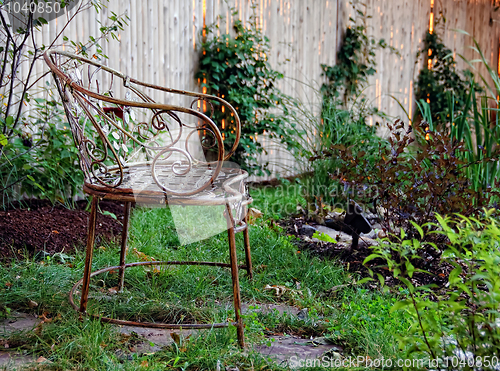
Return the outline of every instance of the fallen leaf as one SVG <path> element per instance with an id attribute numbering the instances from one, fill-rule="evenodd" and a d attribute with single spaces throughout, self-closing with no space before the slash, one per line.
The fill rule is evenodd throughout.
<path id="1" fill-rule="evenodd" d="M 142 252 L 138 251 L 135 247 L 133 250 L 133 253 L 142 261 L 148 262 L 149 261 L 155 261 L 157 260 L 153 257 L 147 255 Z M 155 273 L 159 273 L 160 271 L 160 269 L 156 266 L 152 266 L 152 268 L 148 267 L 144 267 L 144 270 L 147 272 L 153 271 L 151 272 Z"/>
<path id="2" fill-rule="evenodd" d="M 32 300 L 29 300 L 28 303 L 29 308 L 33 309 L 34 308 L 38 306 L 38 303 Z"/>
<path id="3" fill-rule="evenodd" d="M 294 290 L 289 288 L 285 286 L 279 285 L 266 285 L 264 288 L 264 290 L 274 290 L 275 292 L 275 296 L 279 298 L 284 294 L 287 292 L 289 292 L 291 294 L 298 294 L 302 295 L 302 292 L 299 290 Z"/>
<path id="4" fill-rule="evenodd" d="M 256 219 L 261 218 L 263 214 L 261 211 L 255 208 L 249 208 L 248 212 L 247 213 L 247 219 L 249 224 L 254 224 Z"/>
<path id="5" fill-rule="evenodd" d="M 171 332 L 170 335 L 171 337 L 177 345 L 180 345 L 180 337 L 177 333 L 173 332 Z"/>
<path id="6" fill-rule="evenodd" d="M 143 360 L 140 365 L 141 367 L 145 367 L 145 368 L 149 366 L 148 362 L 147 360 Z"/>
<path id="7" fill-rule="evenodd" d="M 53 363 L 44 357 L 42 356 L 41 356 L 35 361 L 38 363 Z"/>
<path id="8" fill-rule="evenodd" d="M 54 318 L 46 317 L 51 314 L 47 312 L 43 312 L 42 315 L 39 315 L 38 318 L 41 319 L 41 323 L 50 323 L 54 320 L 52 319 Z"/>

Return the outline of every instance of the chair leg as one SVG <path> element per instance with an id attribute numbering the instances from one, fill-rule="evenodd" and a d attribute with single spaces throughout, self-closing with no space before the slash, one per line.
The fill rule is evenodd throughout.
<path id="1" fill-rule="evenodd" d="M 244 349 L 244 335 L 243 322 L 241 316 L 241 302 L 239 281 L 238 268 L 236 249 L 235 235 L 234 228 L 234 218 L 233 220 L 231 209 L 229 205 L 226 205 L 227 218 L 228 222 L 228 236 L 230 252 L 230 259 L 232 280 L 233 290 L 233 295 L 235 314 L 236 325 L 238 342 L 240 347 Z"/>
<path id="2" fill-rule="evenodd" d="M 89 215 L 88 230 L 87 242 L 86 251 L 86 256 L 82 289 L 80 305 L 80 312 L 85 313 L 87 308 L 89 290 L 90 278 L 94 245 L 96 228 L 96 222 L 98 201 L 98 197 L 92 196 L 90 216 Z"/>
<path id="3" fill-rule="evenodd" d="M 247 272 L 249 279 L 253 279 L 252 261 L 251 256 L 250 244 L 249 237 L 248 222 L 248 218 L 249 217 L 245 216 L 244 221 L 246 223 L 246 227 L 243 232 L 244 236 L 244 244 L 246 260 Z"/>
<path id="4" fill-rule="evenodd" d="M 124 217 L 122 233 L 121 244 L 120 260 L 119 281 L 118 290 L 120 293 L 123 289 L 124 283 L 125 268 L 124 267 L 126 262 L 127 246 L 128 233 L 131 204 L 130 202 L 126 202 L 124 206 Z"/>

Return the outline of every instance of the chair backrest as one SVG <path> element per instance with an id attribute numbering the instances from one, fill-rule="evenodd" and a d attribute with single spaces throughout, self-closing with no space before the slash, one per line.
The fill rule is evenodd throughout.
<path id="1" fill-rule="evenodd" d="M 153 177 L 162 191 L 176 195 L 192 195 L 205 189 L 216 179 L 222 167 L 223 162 L 228 160 L 237 148 L 240 137 L 241 124 L 235 109 L 220 97 L 157 86 L 139 81 L 93 60 L 62 51 L 50 50 L 43 57 L 53 73 L 80 156 L 80 165 L 84 173 L 86 184 L 98 184 L 111 188 L 120 187 L 127 172 L 135 166 L 147 164 L 152 167 Z M 154 176 L 158 164 L 180 177 L 184 176 L 195 168 L 199 169 L 205 167 L 208 175 L 202 181 L 187 189 L 182 187 L 174 189 L 162 184 Z M 222 128 L 212 120 L 213 110 L 221 110 L 230 114 L 232 122 L 228 125 L 222 122 Z M 224 130 L 232 132 L 233 143 L 228 143 Z"/>

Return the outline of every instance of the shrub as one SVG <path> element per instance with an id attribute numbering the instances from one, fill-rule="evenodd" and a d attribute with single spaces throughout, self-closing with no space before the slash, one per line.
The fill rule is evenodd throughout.
<path id="1" fill-rule="evenodd" d="M 423 67 L 418 76 L 416 83 L 416 92 L 415 97 L 417 102 L 428 102 L 430 110 L 431 116 L 426 118 L 429 123 L 438 126 L 442 126 L 441 130 L 446 130 L 447 125 L 449 127 L 454 115 L 461 113 L 468 113 L 472 108 L 468 101 L 471 89 L 481 90 L 474 81 L 474 75 L 469 71 L 457 71 L 456 66 L 452 51 L 445 47 L 436 29 L 433 33 L 427 32 L 424 41 L 423 48 L 417 53 L 417 58 L 423 56 Z M 431 66 L 429 69 L 429 62 Z"/>
<path id="2" fill-rule="evenodd" d="M 365 4 L 351 2 L 351 6 L 356 14 L 357 21 L 350 17 L 350 24 L 346 29 L 344 33 L 340 49 L 337 54 L 336 64 L 333 66 L 321 65 L 323 71 L 322 75 L 326 78 L 326 82 L 322 84 L 321 91 L 325 101 L 333 101 L 338 103 L 345 109 L 354 109 L 354 107 L 349 107 L 348 103 L 356 103 L 361 110 L 360 115 L 366 117 L 367 111 L 361 107 L 365 105 L 366 98 L 361 92 L 368 82 L 368 77 L 375 74 L 376 70 L 376 65 L 375 52 L 377 47 L 386 48 L 387 46 L 384 39 L 377 40 L 367 34 L 367 30 L 366 21 L 371 17 L 366 15 Z M 391 47 L 391 51 L 395 52 L 395 49 Z M 368 107 L 372 111 L 376 111 L 372 108 Z"/>
<path id="3" fill-rule="evenodd" d="M 371 114 L 380 114 L 376 108 L 370 106 L 363 91 L 368 81 L 368 77 L 376 72 L 375 52 L 378 47 L 383 48 L 387 47 L 383 39 L 377 40 L 367 34 L 366 21 L 369 17 L 364 10 L 361 3 L 351 3 L 358 20 L 350 19 L 350 25 L 346 28 L 335 66 L 321 65 L 326 82 L 321 85 L 322 100 L 321 119 L 314 129 L 316 137 L 310 156 L 307 176 L 302 179 L 304 196 L 308 204 L 308 210 L 323 213 L 323 206 L 328 205 L 345 208 L 345 191 L 342 184 L 337 181 L 332 180 L 331 174 L 335 173 L 340 163 L 333 157 L 322 157 L 322 153 L 334 145 L 354 146 L 361 148 L 368 154 L 367 159 L 371 162 L 376 160 L 379 145 L 385 146 L 386 142 L 376 135 L 377 126 L 368 126 L 366 122 L 367 116 Z"/>
<path id="4" fill-rule="evenodd" d="M 336 172 L 341 163 L 335 156 L 323 156 L 332 146 L 341 145 L 365 151 L 367 161 L 371 163 L 375 161 L 378 155 L 379 146 L 385 146 L 387 142 L 376 135 L 377 126 L 366 126 L 363 118 L 353 119 L 351 112 L 343 109 L 332 103 L 324 102 L 321 121 L 317 128 L 317 147 L 314 153 L 310 153 L 309 166 L 310 173 L 301 180 L 303 193 L 308 205 L 308 210 L 314 211 L 323 207 L 323 205 L 345 208 L 345 191 L 343 185 L 332 177 Z"/>
<path id="5" fill-rule="evenodd" d="M 206 35 L 201 47 L 199 68 L 195 76 L 201 83 L 202 88 L 209 94 L 216 95 L 228 101 L 236 109 L 241 121 L 241 136 L 240 143 L 233 158 L 241 167 L 254 174 L 261 175 L 266 171 L 269 175 L 268 164 L 259 164 L 256 156 L 266 151 L 257 137 L 267 134 L 272 139 L 276 139 L 289 148 L 297 147 L 296 137 L 299 133 L 294 128 L 294 124 L 287 119 L 288 111 L 288 98 L 282 94 L 276 85 L 283 75 L 271 68 L 268 58 L 271 51 L 269 40 L 257 25 L 256 17 L 252 16 L 245 27 L 240 20 L 234 20 L 234 36 L 228 34 L 216 35 L 220 27 L 216 24 L 205 27 L 203 31 Z M 236 138 L 234 117 L 228 112 L 214 106 L 213 118 L 222 125 L 225 145 L 227 150 L 231 148 Z"/>
<path id="6" fill-rule="evenodd" d="M 77 150 L 73 143 L 71 132 L 67 123 L 61 104 L 55 101 L 47 101 L 41 98 L 34 98 L 32 102 L 35 107 L 34 111 L 38 117 L 27 117 L 32 123 L 42 131 L 31 136 L 18 129 L 13 130 L 14 138 L 3 147 L 4 155 L 9 160 L 0 167 L 0 175 L 3 197 L 3 205 L 5 208 L 7 199 L 19 199 L 22 195 L 47 199 L 53 203 L 58 201 L 64 203 L 80 192 L 83 181 L 83 175 L 78 164 Z"/>
<path id="7" fill-rule="evenodd" d="M 431 130 L 435 130 L 449 136 L 454 141 L 459 142 L 463 141 L 466 149 L 460 155 L 460 159 L 470 164 L 467 168 L 467 175 L 475 189 L 492 187 L 499 171 L 498 161 L 483 161 L 483 156 L 490 157 L 496 151 L 500 142 L 500 129 L 498 123 L 497 107 L 499 102 L 497 97 L 500 90 L 500 82 L 497 72 L 490 67 L 476 40 L 474 49 L 479 55 L 479 59 L 484 65 L 489 74 L 488 79 L 478 74 L 484 85 L 483 89 L 475 80 L 476 76 L 470 71 L 463 72 L 467 79 L 462 78 L 455 70 L 455 63 L 448 50 L 439 41 L 438 35 L 427 35 L 430 50 L 436 50 L 432 53 L 434 66 L 431 70 L 427 69 L 422 70 L 419 76 L 419 87 L 417 97 L 421 97 L 419 105 L 421 115 L 428 123 Z M 427 97 L 428 101 L 423 100 Z"/>
<path id="8" fill-rule="evenodd" d="M 396 243 L 381 244 L 373 247 L 375 253 L 366 259 L 365 263 L 375 258 L 382 258 L 396 277 L 405 285 L 408 291 L 408 297 L 396 303 L 391 310 L 404 310 L 412 315 L 413 323 L 408 334 L 402 336 L 399 343 L 408 357 L 424 357 L 439 363 L 434 365 L 433 369 L 494 369 L 500 360 L 494 358 L 500 354 L 500 230 L 497 219 L 491 216 L 496 210 L 492 209 L 483 213 L 478 219 L 458 215 L 453 217 L 443 217 L 436 215 L 437 223 L 421 226 L 415 225 L 419 232 L 419 238 L 408 239 L 404 236 Z M 415 287 L 411 281 L 415 270 L 411 261 L 420 258 L 421 248 L 420 240 L 425 239 L 424 230 L 444 237 L 448 242 L 441 256 L 441 261 L 453 266 L 446 285 L 438 291 L 431 291 L 432 286 Z M 393 258 L 396 251 L 399 259 Z"/>
<path id="9" fill-rule="evenodd" d="M 420 225 L 434 220 L 434 213 L 447 214 L 458 212 L 468 216 L 477 214 L 477 210 L 492 203 L 492 198 L 498 196 L 498 191 L 491 188 L 474 190 L 465 170 L 472 165 L 460 159 L 465 149 L 463 143 L 454 141 L 438 132 L 432 132 L 424 121 L 413 129 L 410 125 L 407 129 L 401 120 L 390 126 L 392 132 L 388 146 L 379 145 L 377 161 L 373 162 L 368 158 L 365 151 L 356 146 L 333 145 L 330 151 L 326 151 L 317 158 L 336 158 L 340 168 L 330 176 L 354 191 L 348 196 L 365 205 L 373 204 L 373 211 L 378 212 L 383 228 L 391 234 L 401 229 L 411 237 L 417 236 L 412 222 Z M 484 152 L 480 162 L 498 161 L 499 151 L 488 157 Z M 416 137 L 418 145 L 411 147 Z"/>

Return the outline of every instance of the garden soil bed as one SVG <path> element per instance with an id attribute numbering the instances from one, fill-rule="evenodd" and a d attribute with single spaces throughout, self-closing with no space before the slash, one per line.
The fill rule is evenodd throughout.
<path id="1" fill-rule="evenodd" d="M 398 285 L 401 283 L 394 279 L 392 274 L 381 259 L 376 259 L 371 261 L 365 266 L 362 261 L 374 252 L 367 244 L 363 243 L 363 239 L 359 239 L 359 246 L 351 252 L 335 243 L 323 242 L 322 241 L 316 242 L 304 237 L 300 232 L 303 225 L 309 225 L 314 227 L 316 224 L 313 220 L 309 220 L 304 216 L 298 216 L 283 220 L 278 223 L 285 230 L 287 234 L 295 236 L 294 242 L 300 251 L 308 251 L 314 255 L 324 259 L 330 259 L 339 261 L 342 264 L 351 272 L 357 273 L 362 277 L 369 277 L 368 267 L 375 273 L 379 273 L 384 277 L 386 284 L 390 286 Z M 442 287 L 447 283 L 449 274 L 453 268 L 448 264 L 441 263 L 439 254 L 426 253 L 420 259 L 413 261 L 415 268 L 422 269 L 431 274 L 416 272 L 413 276 L 412 283 L 418 286 L 432 284 Z M 428 241 L 438 244 L 446 243 L 443 239 L 439 241 Z"/>
<path id="2" fill-rule="evenodd" d="M 8 260 L 13 258 L 32 257 L 40 256 L 39 252 L 45 252 L 51 255 L 60 252 L 68 253 L 77 248 L 81 248 L 86 243 L 87 227 L 89 212 L 85 211 L 88 203 L 84 200 L 76 203 L 76 209 L 68 209 L 61 205 L 53 206 L 46 201 L 32 200 L 20 208 L 15 205 L 12 209 L 0 211 L 0 260 Z M 99 244 L 103 239 L 110 240 L 121 235 L 123 216 L 123 204 L 103 201 L 99 203 L 99 209 L 97 223 L 96 243 Z M 115 215 L 117 219 L 100 213 L 106 211 Z"/>
<path id="3" fill-rule="evenodd" d="M 0 211 L 0 260 L 9 260 L 13 258 L 36 257 L 39 252 L 44 252 L 51 255 L 61 252 L 70 253 L 76 248 L 82 248 L 86 241 L 89 212 L 84 210 L 88 207 L 87 200 L 76 202 L 76 209 L 69 209 L 59 205 L 53 206 L 44 201 L 34 200 L 21 208 L 15 207 L 5 211 Z M 297 236 L 296 242 L 298 250 L 307 251 L 321 258 L 337 260 L 350 271 L 359 273 L 363 277 L 368 276 L 368 269 L 363 264 L 364 259 L 373 252 L 361 239 L 358 248 L 351 253 L 334 243 L 310 241 L 300 234 L 301 227 L 306 224 L 314 226 L 314 222 L 307 220 L 303 215 L 283 220 L 278 223 L 285 229 L 287 234 Z M 122 229 L 123 213 L 123 204 L 103 201 L 99 203 L 99 209 L 97 223 L 96 246 L 105 240 L 111 240 L 119 237 Z M 439 263 L 439 256 L 424 256 L 415 263 L 416 267 L 430 272 L 431 274 L 415 273 L 413 282 L 418 285 L 435 284 L 441 287 L 447 282 L 447 278 L 452 267 Z M 389 285 L 397 284 L 391 274 L 381 261 L 374 260 L 368 265 L 374 272 L 382 274 Z M 117 219 L 100 212 L 108 212 L 114 214 Z"/>

